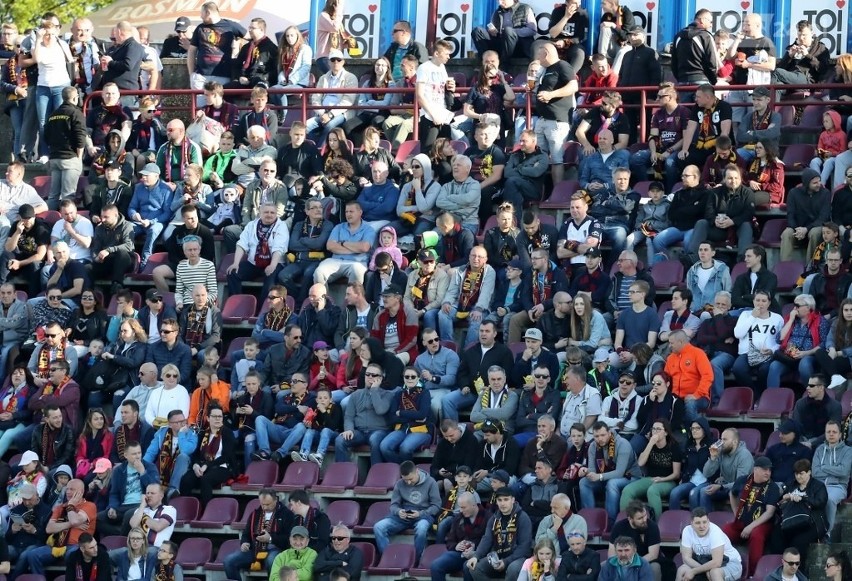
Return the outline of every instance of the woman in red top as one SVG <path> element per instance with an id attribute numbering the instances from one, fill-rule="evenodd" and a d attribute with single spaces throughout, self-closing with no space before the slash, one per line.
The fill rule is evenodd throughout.
<path id="1" fill-rule="evenodd" d="M 778 204 L 784 202 L 784 167 L 777 158 L 777 151 L 774 146 L 760 139 L 755 145 L 755 157 L 748 166 L 745 181 L 747 186 L 755 191 L 755 206 L 767 206 L 771 203 Z"/>
<path id="2" fill-rule="evenodd" d="M 113 440 L 113 435 L 107 424 L 105 414 L 101 408 L 92 408 L 88 412 L 82 432 L 78 439 L 75 461 L 76 465 L 75 473 L 76 477 L 84 481 L 86 485 L 94 479 L 94 473 L 95 461 L 99 458 L 108 457 L 112 448 Z"/>
<path id="3" fill-rule="evenodd" d="M 367 329 L 362 327 L 356 327 L 349 334 L 349 344 L 347 349 L 340 355 L 340 359 L 337 370 L 337 384 L 339 389 L 334 391 L 332 395 L 335 403 L 339 403 L 344 398 L 355 390 L 359 379 L 363 364 L 363 361 L 359 354 L 362 345 L 364 341 L 369 335 Z"/>
<path id="4" fill-rule="evenodd" d="M 312 347 L 313 351 L 312 361 L 310 367 L 310 377 L 309 390 L 314 391 L 324 387 L 332 391 L 337 390 L 340 384 L 337 375 L 337 365 L 330 359 L 328 343 L 321 341 L 315 341 Z"/>

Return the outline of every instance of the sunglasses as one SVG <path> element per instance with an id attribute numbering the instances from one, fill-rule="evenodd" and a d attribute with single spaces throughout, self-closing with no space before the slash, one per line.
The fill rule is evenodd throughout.
<path id="1" fill-rule="evenodd" d="M 534 374 L 534 377 L 538 379 L 549 379 L 551 376 L 548 374 Z"/>
<path id="2" fill-rule="evenodd" d="M 61 295 L 51 295 L 47 297 L 49 301 L 50 300 L 61 300 Z"/>
<path id="3" fill-rule="evenodd" d="M 402 29 L 394 29 L 393 28 L 392 33 L 400 33 L 405 31 Z"/>
<path id="4" fill-rule="evenodd" d="M 333 536 L 332 535 L 331 540 L 336 541 L 343 541 L 348 539 L 350 537 L 342 536 Z"/>
<path id="5" fill-rule="evenodd" d="M 83 295 L 82 297 L 81 295 L 81 300 L 94 300 L 95 298 L 94 296 L 90 295 Z"/>
<path id="6" fill-rule="evenodd" d="M 427 339 L 426 342 L 428 344 L 433 344 L 438 342 L 441 340 L 438 338 L 434 338 L 430 339 Z"/>
<path id="7" fill-rule="evenodd" d="M 365 375 L 367 377 L 381 377 L 381 374 L 377 373 L 366 372 Z"/>
<path id="8" fill-rule="evenodd" d="M 406 375 L 405 374 L 404 379 L 414 379 L 414 380 L 418 379 L 418 376 L 416 375 Z"/>
<path id="9" fill-rule="evenodd" d="M 45 333 L 45 336 L 51 338 L 55 338 L 60 336 L 62 334 L 58 333 Z"/>
<path id="10" fill-rule="evenodd" d="M 343 60 L 344 59 L 340 58 L 334 57 L 336 58 L 330 58 L 329 61 L 332 62 L 342 62 Z"/>
<path id="11" fill-rule="evenodd" d="M 800 566 L 801 562 L 799 561 L 790 561 L 784 560 L 784 563 L 790 566 L 796 566 L 796 567 Z M 826 565 L 827 567 L 830 565 Z"/>
<path id="12" fill-rule="evenodd" d="M 164 300 L 160 297 L 156 297 L 158 298 L 152 298 L 146 299 L 151 302 L 158 303 L 162 302 Z"/>
<path id="13" fill-rule="evenodd" d="M 411 167 L 413 169 L 422 169 L 422 166 L 418 164 L 412 164 Z"/>
<path id="14" fill-rule="evenodd" d="M 179 376 L 176 374 L 166 373 L 168 374 L 164 374 L 163 377 L 168 378 L 176 378 Z"/>
<path id="15" fill-rule="evenodd" d="M 177 332 L 174 330 L 169 330 L 164 329 L 160 330 L 160 334 L 169 334 Z"/>

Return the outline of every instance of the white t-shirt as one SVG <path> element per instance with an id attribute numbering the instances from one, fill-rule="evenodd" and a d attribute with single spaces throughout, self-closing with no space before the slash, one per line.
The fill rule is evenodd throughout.
<path id="1" fill-rule="evenodd" d="M 150 61 L 154 63 L 155 68 L 158 72 L 162 72 L 163 66 L 158 53 L 156 49 L 150 46 L 144 46 L 145 54 L 143 61 Z M 151 89 L 150 84 L 151 76 L 150 72 L 144 70 L 140 70 L 140 77 L 142 89 L 144 90 Z"/>
<path id="2" fill-rule="evenodd" d="M 170 540 L 174 530 L 176 518 L 176 509 L 171 506 L 162 505 L 153 511 L 149 506 L 144 509 L 144 513 L 150 519 L 163 519 L 169 522 L 169 526 L 158 532 L 151 530 L 146 530 L 149 546 L 160 547 L 165 540 Z"/>
<path id="3" fill-rule="evenodd" d="M 417 69 L 416 74 L 417 84 L 426 86 L 425 99 L 430 103 L 433 110 L 445 117 L 444 121 L 449 121 L 453 117 L 451 112 L 446 109 L 445 102 L 445 88 L 448 76 L 444 65 L 436 65 L 430 60 L 420 65 Z M 425 107 L 420 109 L 424 116 L 431 121 L 435 121 L 427 111 Z"/>
<path id="4" fill-rule="evenodd" d="M 90 249 L 84 247 L 73 237 L 65 230 L 65 219 L 59 219 L 53 226 L 51 232 L 51 239 L 66 242 L 69 247 L 69 252 L 71 260 L 91 260 L 91 253 Z M 75 221 L 72 225 L 75 232 L 79 235 L 86 237 L 93 237 L 93 226 L 90 220 L 83 216 L 78 215 Z"/>
<path id="5" fill-rule="evenodd" d="M 710 555 L 713 549 L 724 545 L 724 555 L 728 558 L 730 563 L 741 563 L 741 555 L 733 546 L 728 538 L 717 525 L 710 523 L 708 533 L 703 537 L 699 537 L 695 532 L 692 526 L 688 525 L 684 528 L 681 539 L 681 546 L 691 548 L 693 555 Z"/>

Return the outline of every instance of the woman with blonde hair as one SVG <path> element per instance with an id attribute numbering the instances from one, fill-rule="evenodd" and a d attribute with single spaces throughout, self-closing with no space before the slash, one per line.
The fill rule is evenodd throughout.
<path id="1" fill-rule="evenodd" d="M 603 315 L 593 307 L 591 296 L 587 293 L 581 292 L 574 296 L 573 307 L 570 313 L 570 335 L 567 345 L 579 347 L 589 353 L 593 353 L 598 347 L 612 346 L 612 338 L 610 334 Z"/>
<path id="2" fill-rule="evenodd" d="M 317 30 L 316 48 L 316 65 L 319 70 L 320 74 L 326 74 L 330 69 L 329 54 L 331 50 L 344 51 L 347 35 L 343 24 L 344 6 L 343 0 L 327 0 L 320 14 L 319 22 Z"/>
<path id="3" fill-rule="evenodd" d="M 130 318 L 121 322 L 119 329 L 119 336 L 117 341 L 108 347 L 102 355 L 104 362 L 112 364 L 110 369 L 104 368 L 103 372 L 94 366 L 86 378 L 96 371 L 94 380 L 87 382 L 90 390 L 88 398 L 88 404 L 89 408 L 102 406 L 105 401 L 111 401 L 114 393 L 120 389 L 131 389 L 136 383 L 140 366 L 144 363 L 147 351 L 147 335 L 138 320 Z"/>
<path id="4" fill-rule="evenodd" d="M 190 397 L 186 388 L 179 383 L 181 381 L 180 372 L 176 365 L 170 363 L 163 366 L 161 373 L 162 386 L 153 390 L 149 398 L 145 413 L 145 421 L 157 429 L 168 425 L 168 414 L 174 410 L 180 410 L 185 417 L 189 417 Z"/>
<path id="5" fill-rule="evenodd" d="M 127 546 L 110 552 L 110 558 L 116 569 L 114 581 L 151 581 L 157 564 L 156 553 L 152 551 L 150 553 L 145 531 L 139 527 L 133 527 L 127 537 Z"/>
<path id="6" fill-rule="evenodd" d="M 310 70 L 313 58 L 313 52 L 309 44 L 305 40 L 300 30 L 295 26 L 288 26 L 281 35 L 278 67 L 279 65 L 278 83 L 271 89 L 297 89 L 309 87 L 310 82 Z M 275 93 L 272 98 L 283 107 L 288 107 L 288 95 Z"/>
<path id="7" fill-rule="evenodd" d="M 561 559 L 557 557 L 553 541 L 547 537 L 542 537 L 536 542 L 532 556 L 525 560 L 518 575 L 518 581 L 541 581 L 555 578 Z"/>

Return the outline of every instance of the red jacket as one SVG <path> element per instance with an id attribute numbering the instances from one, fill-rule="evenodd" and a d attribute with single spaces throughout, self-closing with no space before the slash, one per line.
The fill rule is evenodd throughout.
<path id="1" fill-rule="evenodd" d="M 710 399 L 710 390 L 714 375 L 712 367 L 705 352 L 692 344 L 687 343 L 679 354 L 673 352 L 668 356 L 664 369 L 672 378 L 672 392 L 677 396 L 684 399 L 688 396 Z"/>
<path id="2" fill-rule="evenodd" d="M 419 326 L 419 320 L 416 312 L 411 308 L 404 305 L 400 300 L 400 307 L 397 317 L 397 322 L 399 345 L 394 351 L 395 354 L 408 352 L 410 357 L 409 363 L 412 365 L 418 354 L 417 342 Z M 371 336 L 379 340 L 384 344 L 386 327 L 390 318 L 389 311 L 383 308 L 375 318 L 371 332 Z"/>

